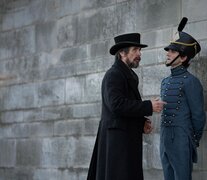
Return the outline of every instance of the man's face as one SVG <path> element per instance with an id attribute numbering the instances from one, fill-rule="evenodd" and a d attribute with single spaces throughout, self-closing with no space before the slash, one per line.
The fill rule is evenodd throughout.
<path id="1" fill-rule="evenodd" d="M 179 54 L 179 52 L 169 49 L 167 52 L 166 57 L 167 57 L 166 64 L 170 64 Z M 187 59 L 184 57 L 179 56 L 171 65 L 172 68 L 176 67 L 182 64 L 182 62 L 183 62 Z"/>
<path id="2" fill-rule="evenodd" d="M 133 47 L 129 47 L 129 51 L 128 53 L 122 52 L 120 54 L 122 58 L 122 62 L 123 61 L 131 68 L 137 68 L 139 65 L 139 63 L 141 59 L 141 48 L 139 47 L 131 46 Z"/>

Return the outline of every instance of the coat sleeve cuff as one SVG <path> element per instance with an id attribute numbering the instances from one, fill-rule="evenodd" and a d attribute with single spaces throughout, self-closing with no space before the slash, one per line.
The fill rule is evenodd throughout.
<path id="1" fill-rule="evenodd" d="M 152 116 L 153 112 L 152 104 L 150 100 L 147 100 L 143 101 L 143 110 L 144 116 Z"/>

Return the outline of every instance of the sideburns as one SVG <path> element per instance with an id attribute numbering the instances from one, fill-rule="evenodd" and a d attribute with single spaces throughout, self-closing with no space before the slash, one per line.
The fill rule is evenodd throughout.
<path id="1" fill-rule="evenodd" d="M 129 52 L 129 47 L 125 47 L 127 48 L 123 48 L 118 51 L 115 56 L 116 60 L 117 58 L 120 59 L 121 59 L 121 57 L 120 53 L 123 52 L 126 54 L 130 53 Z"/>

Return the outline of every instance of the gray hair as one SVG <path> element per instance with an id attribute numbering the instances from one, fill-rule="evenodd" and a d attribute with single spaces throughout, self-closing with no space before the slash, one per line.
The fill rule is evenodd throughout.
<path id="1" fill-rule="evenodd" d="M 120 51 L 121 53 L 122 51 L 126 53 L 126 55 L 129 51 L 129 48 L 131 47 L 125 47 L 127 48 L 123 48 L 116 52 L 115 57 L 115 59 L 121 59 Z"/>

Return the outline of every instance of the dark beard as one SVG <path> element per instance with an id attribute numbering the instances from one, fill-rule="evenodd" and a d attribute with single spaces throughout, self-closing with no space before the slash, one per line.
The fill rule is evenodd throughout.
<path id="1" fill-rule="evenodd" d="M 137 68 L 138 66 L 138 64 L 130 63 L 129 66 L 131 68 Z"/>
<path id="2" fill-rule="evenodd" d="M 137 68 L 139 65 L 139 63 L 131 62 L 127 61 L 127 64 L 129 68 Z"/>

